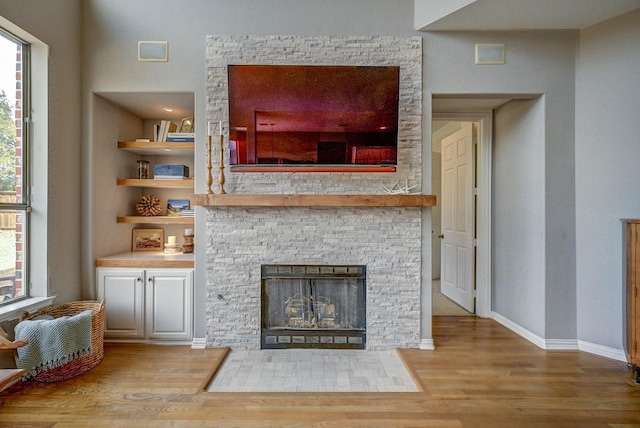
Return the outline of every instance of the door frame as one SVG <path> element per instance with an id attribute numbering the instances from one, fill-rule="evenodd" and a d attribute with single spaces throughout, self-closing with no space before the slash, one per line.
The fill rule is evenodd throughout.
<path id="1" fill-rule="evenodd" d="M 476 171 L 476 260 L 475 267 L 476 289 L 476 315 L 485 318 L 492 318 L 491 261 L 491 174 L 493 115 L 492 110 L 482 110 L 478 111 L 468 111 L 432 113 L 432 120 L 445 121 L 474 122 L 478 124 Z"/>

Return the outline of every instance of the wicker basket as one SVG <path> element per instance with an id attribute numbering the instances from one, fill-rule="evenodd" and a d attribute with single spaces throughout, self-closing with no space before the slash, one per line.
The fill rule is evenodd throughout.
<path id="1" fill-rule="evenodd" d="M 52 316 L 56 318 L 64 316 L 72 316 L 89 309 L 93 310 L 91 321 L 92 328 L 91 333 L 91 340 L 92 352 L 69 362 L 57 368 L 41 371 L 31 379 L 41 382 L 55 382 L 65 380 L 79 375 L 95 367 L 102 361 L 104 354 L 104 348 L 103 344 L 104 336 L 104 310 L 105 306 L 104 301 L 100 302 L 94 301 L 79 301 L 64 304 L 56 305 L 42 309 L 36 313 L 30 315 L 28 312 L 23 312 L 20 316 L 20 321 L 33 319 L 38 316 L 47 315 Z"/>

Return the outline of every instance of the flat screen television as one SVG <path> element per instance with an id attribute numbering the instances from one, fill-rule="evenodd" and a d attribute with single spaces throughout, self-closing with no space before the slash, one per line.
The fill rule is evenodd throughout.
<path id="1" fill-rule="evenodd" d="M 397 160 L 399 81 L 399 66 L 368 66 L 228 65 L 229 120 L 230 124 L 230 162 L 232 166 L 270 166 L 275 168 L 286 166 L 340 166 L 344 167 L 379 166 L 396 166 Z"/>

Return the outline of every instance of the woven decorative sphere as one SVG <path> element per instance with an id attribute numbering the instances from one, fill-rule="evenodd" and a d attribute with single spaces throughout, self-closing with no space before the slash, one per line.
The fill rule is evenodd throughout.
<path id="1" fill-rule="evenodd" d="M 160 214 L 162 208 L 160 200 L 157 196 L 151 195 L 143 195 L 140 199 L 136 204 L 136 209 L 137 213 L 143 216 L 156 216 Z"/>

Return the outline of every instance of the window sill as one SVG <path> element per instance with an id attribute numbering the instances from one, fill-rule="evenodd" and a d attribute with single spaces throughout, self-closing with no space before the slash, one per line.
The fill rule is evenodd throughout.
<path id="1" fill-rule="evenodd" d="M 57 296 L 51 296 L 49 297 L 35 297 L 29 298 L 5 305 L 0 308 L 0 322 L 4 322 L 10 320 L 17 319 L 21 312 L 26 311 L 32 313 L 51 305 L 53 301 Z"/>

